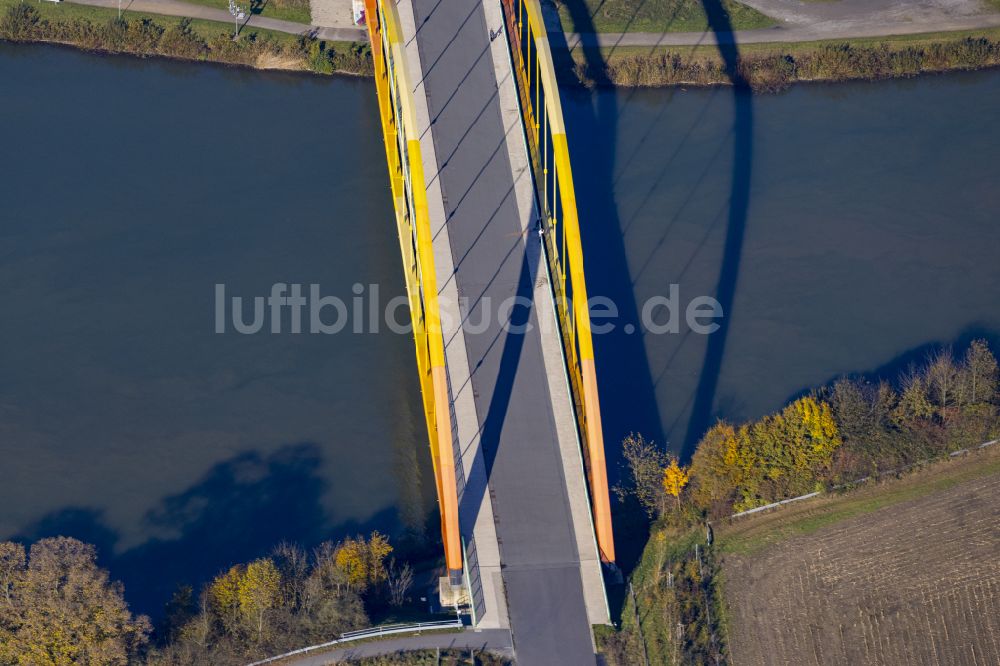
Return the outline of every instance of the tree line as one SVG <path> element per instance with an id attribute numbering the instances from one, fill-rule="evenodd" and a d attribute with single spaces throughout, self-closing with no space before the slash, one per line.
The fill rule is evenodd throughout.
<path id="1" fill-rule="evenodd" d="M 166 616 L 155 641 L 150 618 L 129 612 L 121 583 L 111 581 L 108 572 L 98 566 L 95 547 L 67 537 L 44 538 L 26 549 L 21 543 L 0 542 L 0 661 L 1 665 L 61 666 L 71 664 L 174 666 L 206 665 L 223 666 L 242 664 L 297 648 L 330 640 L 344 632 L 370 626 L 368 608 L 405 605 L 414 579 L 411 567 L 390 557 L 393 548 L 384 536 L 375 531 L 369 536 L 324 543 L 308 553 L 298 545 L 282 543 L 269 556 L 228 568 L 196 593 L 190 586 L 180 588 L 166 607 Z"/>
<path id="2" fill-rule="evenodd" d="M 1000 391 L 997 360 L 984 340 L 974 340 L 957 360 L 950 349 L 940 350 L 919 366 L 910 366 L 892 381 L 846 377 L 796 400 L 777 413 L 740 425 L 719 421 L 701 438 L 688 467 L 639 435 L 631 435 L 622 443 L 627 469 L 627 483 L 617 489 L 622 498 L 632 497 L 653 519 L 665 519 L 678 524 L 693 524 L 707 518 L 718 518 L 788 498 L 901 468 L 981 443 L 1000 435 Z"/>
<path id="3" fill-rule="evenodd" d="M 1000 437 L 1000 384 L 996 359 L 984 340 L 973 341 L 958 359 L 947 349 L 936 352 L 921 365 L 910 366 L 891 381 L 845 377 L 795 400 L 778 412 L 745 424 L 717 423 L 703 436 L 688 466 L 639 435 L 629 435 L 622 444 L 628 478 L 616 489 L 623 499 L 637 503 L 656 523 L 631 580 L 636 593 L 626 597 L 619 630 L 597 632 L 598 644 L 609 666 L 625 666 L 638 663 L 719 664 L 727 661 L 718 556 L 705 522 L 793 496 L 887 473 L 897 474 L 911 466 Z"/>

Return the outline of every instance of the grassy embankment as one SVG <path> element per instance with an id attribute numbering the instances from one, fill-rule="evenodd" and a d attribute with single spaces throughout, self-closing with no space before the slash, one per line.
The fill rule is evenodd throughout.
<path id="1" fill-rule="evenodd" d="M 238 0 L 238 4 L 245 10 L 249 7 L 251 13 L 270 18 L 285 20 L 309 25 L 311 21 L 311 16 L 309 0 Z M 228 11 L 229 4 L 227 0 L 183 0 L 199 5 Z"/>
<path id="2" fill-rule="evenodd" d="M 678 530 L 660 525 L 653 528 L 640 561 L 629 579 L 635 595 L 627 594 L 621 617 L 621 626 L 618 632 L 609 627 L 595 627 L 595 638 L 599 649 L 609 666 L 631 666 L 635 664 L 669 664 L 714 663 L 725 654 L 715 551 L 707 546 L 705 533 L 702 529 Z"/>
<path id="3" fill-rule="evenodd" d="M 157 56 L 188 60 L 205 61 L 258 68 L 313 72 L 322 74 L 343 73 L 370 75 L 372 70 L 369 45 L 365 44 L 323 41 L 308 37 L 250 27 L 242 32 L 239 40 L 232 41 L 232 26 L 227 23 L 126 11 L 121 22 L 117 21 L 117 10 L 65 3 L 23 3 L 18 0 L 0 0 L 0 40 L 19 42 L 48 42 L 72 45 L 88 50 L 106 53 L 124 53 L 142 57 Z"/>
<path id="4" fill-rule="evenodd" d="M 716 46 L 631 47 L 601 48 L 599 58 L 578 48 L 573 50 L 565 78 L 588 85 L 609 85 L 631 87 L 652 87 L 672 85 L 715 85 L 739 82 L 759 91 L 782 90 L 794 82 L 865 80 L 911 77 L 922 73 L 980 69 L 1000 65 L 1000 28 L 984 29 L 882 37 L 828 40 L 812 42 L 743 44 L 739 46 L 739 59 L 735 72 L 728 70 Z"/>
<path id="5" fill-rule="evenodd" d="M 368 44 L 330 42 L 257 28 L 248 28 L 235 43 L 230 38 L 230 24 L 126 11 L 124 24 L 113 28 L 116 10 L 63 3 L 28 3 L 30 16 L 10 14 L 21 2 L 17 0 L 0 0 L 0 40 L 63 43 L 95 51 L 207 61 L 261 68 L 370 75 L 372 66 Z M 741 46 L 737 77 L 758 91 L 778 91 L 797 81 L 834 81 L 907 77 L 926 72 L 976 69 L 1000 65 L 1000 28 L 890 37 L 780 44 L 749 44 Z M 562 64 L 563 81 L 572 84 L 629 86 L 711 85 L 732 83 L 733 77 L 714 46 L 687 47 L 625 47 L 600 49 L 600 58 L 589 58 L 578 48 Z M 196 0 L 207 4 L 222 0 Z"/>
<path id="6" fill-rule="evenodd" d="M 709 26 L 702 0 L 567 0 L 571 4 L 577 5 L 572 12 L 566 0 L 555 0 L 563 29 L 568 33 L 587 32 L 611 33 L 640 32 L 656 33 L 700 31 L 707 30 Z M 776 24 L 774 20 L 752 8 L 731 0 L 722 0 L 722 4 L 734 29 L 753 29 L 770 27 Z M 578 24 L 574 17 L 584 12 L 590 17 L 590 22 Z"/>

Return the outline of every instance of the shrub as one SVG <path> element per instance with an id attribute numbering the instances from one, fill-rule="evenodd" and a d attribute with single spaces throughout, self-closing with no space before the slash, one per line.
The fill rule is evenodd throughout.
<path id="1" fill-rule="evenodd" d="M 28 4 L 20 3 L 10 7 L 6 13 L 0 21 L 0 38 L 12 41 L 29 41 L 37 38 L 43 33 L 47 24 L 41 20 L 36 9 Z"/>

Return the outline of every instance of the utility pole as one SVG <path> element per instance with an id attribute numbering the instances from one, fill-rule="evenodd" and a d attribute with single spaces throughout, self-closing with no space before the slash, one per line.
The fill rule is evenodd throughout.
<path id="1" fill-rule="evenodd" d="M 239 35 L 239 21 L 246 17 L 245 10 L 238 5 L 236 0 L 229 0 L 229 11 L 234 19 L 234 35 L 233 39 L 236 40 Z"/>

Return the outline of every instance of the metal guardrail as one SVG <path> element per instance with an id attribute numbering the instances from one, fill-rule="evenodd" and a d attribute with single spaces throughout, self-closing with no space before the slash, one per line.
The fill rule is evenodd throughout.
<path id="1" fill-rule="evenodd" d="M 342 633 L 340 638 L 324 643 L 299 649 L 248 664 L 247 666 L 260 666 L 311 652 L 352 642 L 372 638 L 378 638 L 401 634 L 419 634 L 425 631 L 437 631 L 451 629 L 460 629 L 465 627 L 460 619 L 455 620 L 404 624 L 385 625 L 368 629 Z"/>
<path id="2" fill-rule="evenodd" d="M 413 94 L 414 84 L 407 65 L 400 21 L 395 0 L 365 0 L 365 17 L 371 41 L 377 93 L 410 309 L 421 389 L 439 501 L 446 562 L 452 583 L 460 584 L 463 567 L 453 435 L 432 241 L 426 196 L 426 185 Z"/>
<path id="3" fill-rule="evenodd" d="M 581 436 L 584 440 L 584 459 L 587 471 L 598 548 L 603 561 L 613 564 L 615 557 L 603 436 L 578 214 L 559 91 L 539 0 L 501 0 L 524 127 L 534 174 L 536 194 L 542 215 L 541 229 L 559 320 L 565 358 Z"/>
<path id="4" fill-rule="evenodd" d="M 760 512 L 783 505 L 797 501 L 811 498 L 820 495 L 822 491 L 817 491 L 811 493 L 779 501 L 744 511 L 734 514 L 729 517 L 731 519 L 753 514 Z"/>

